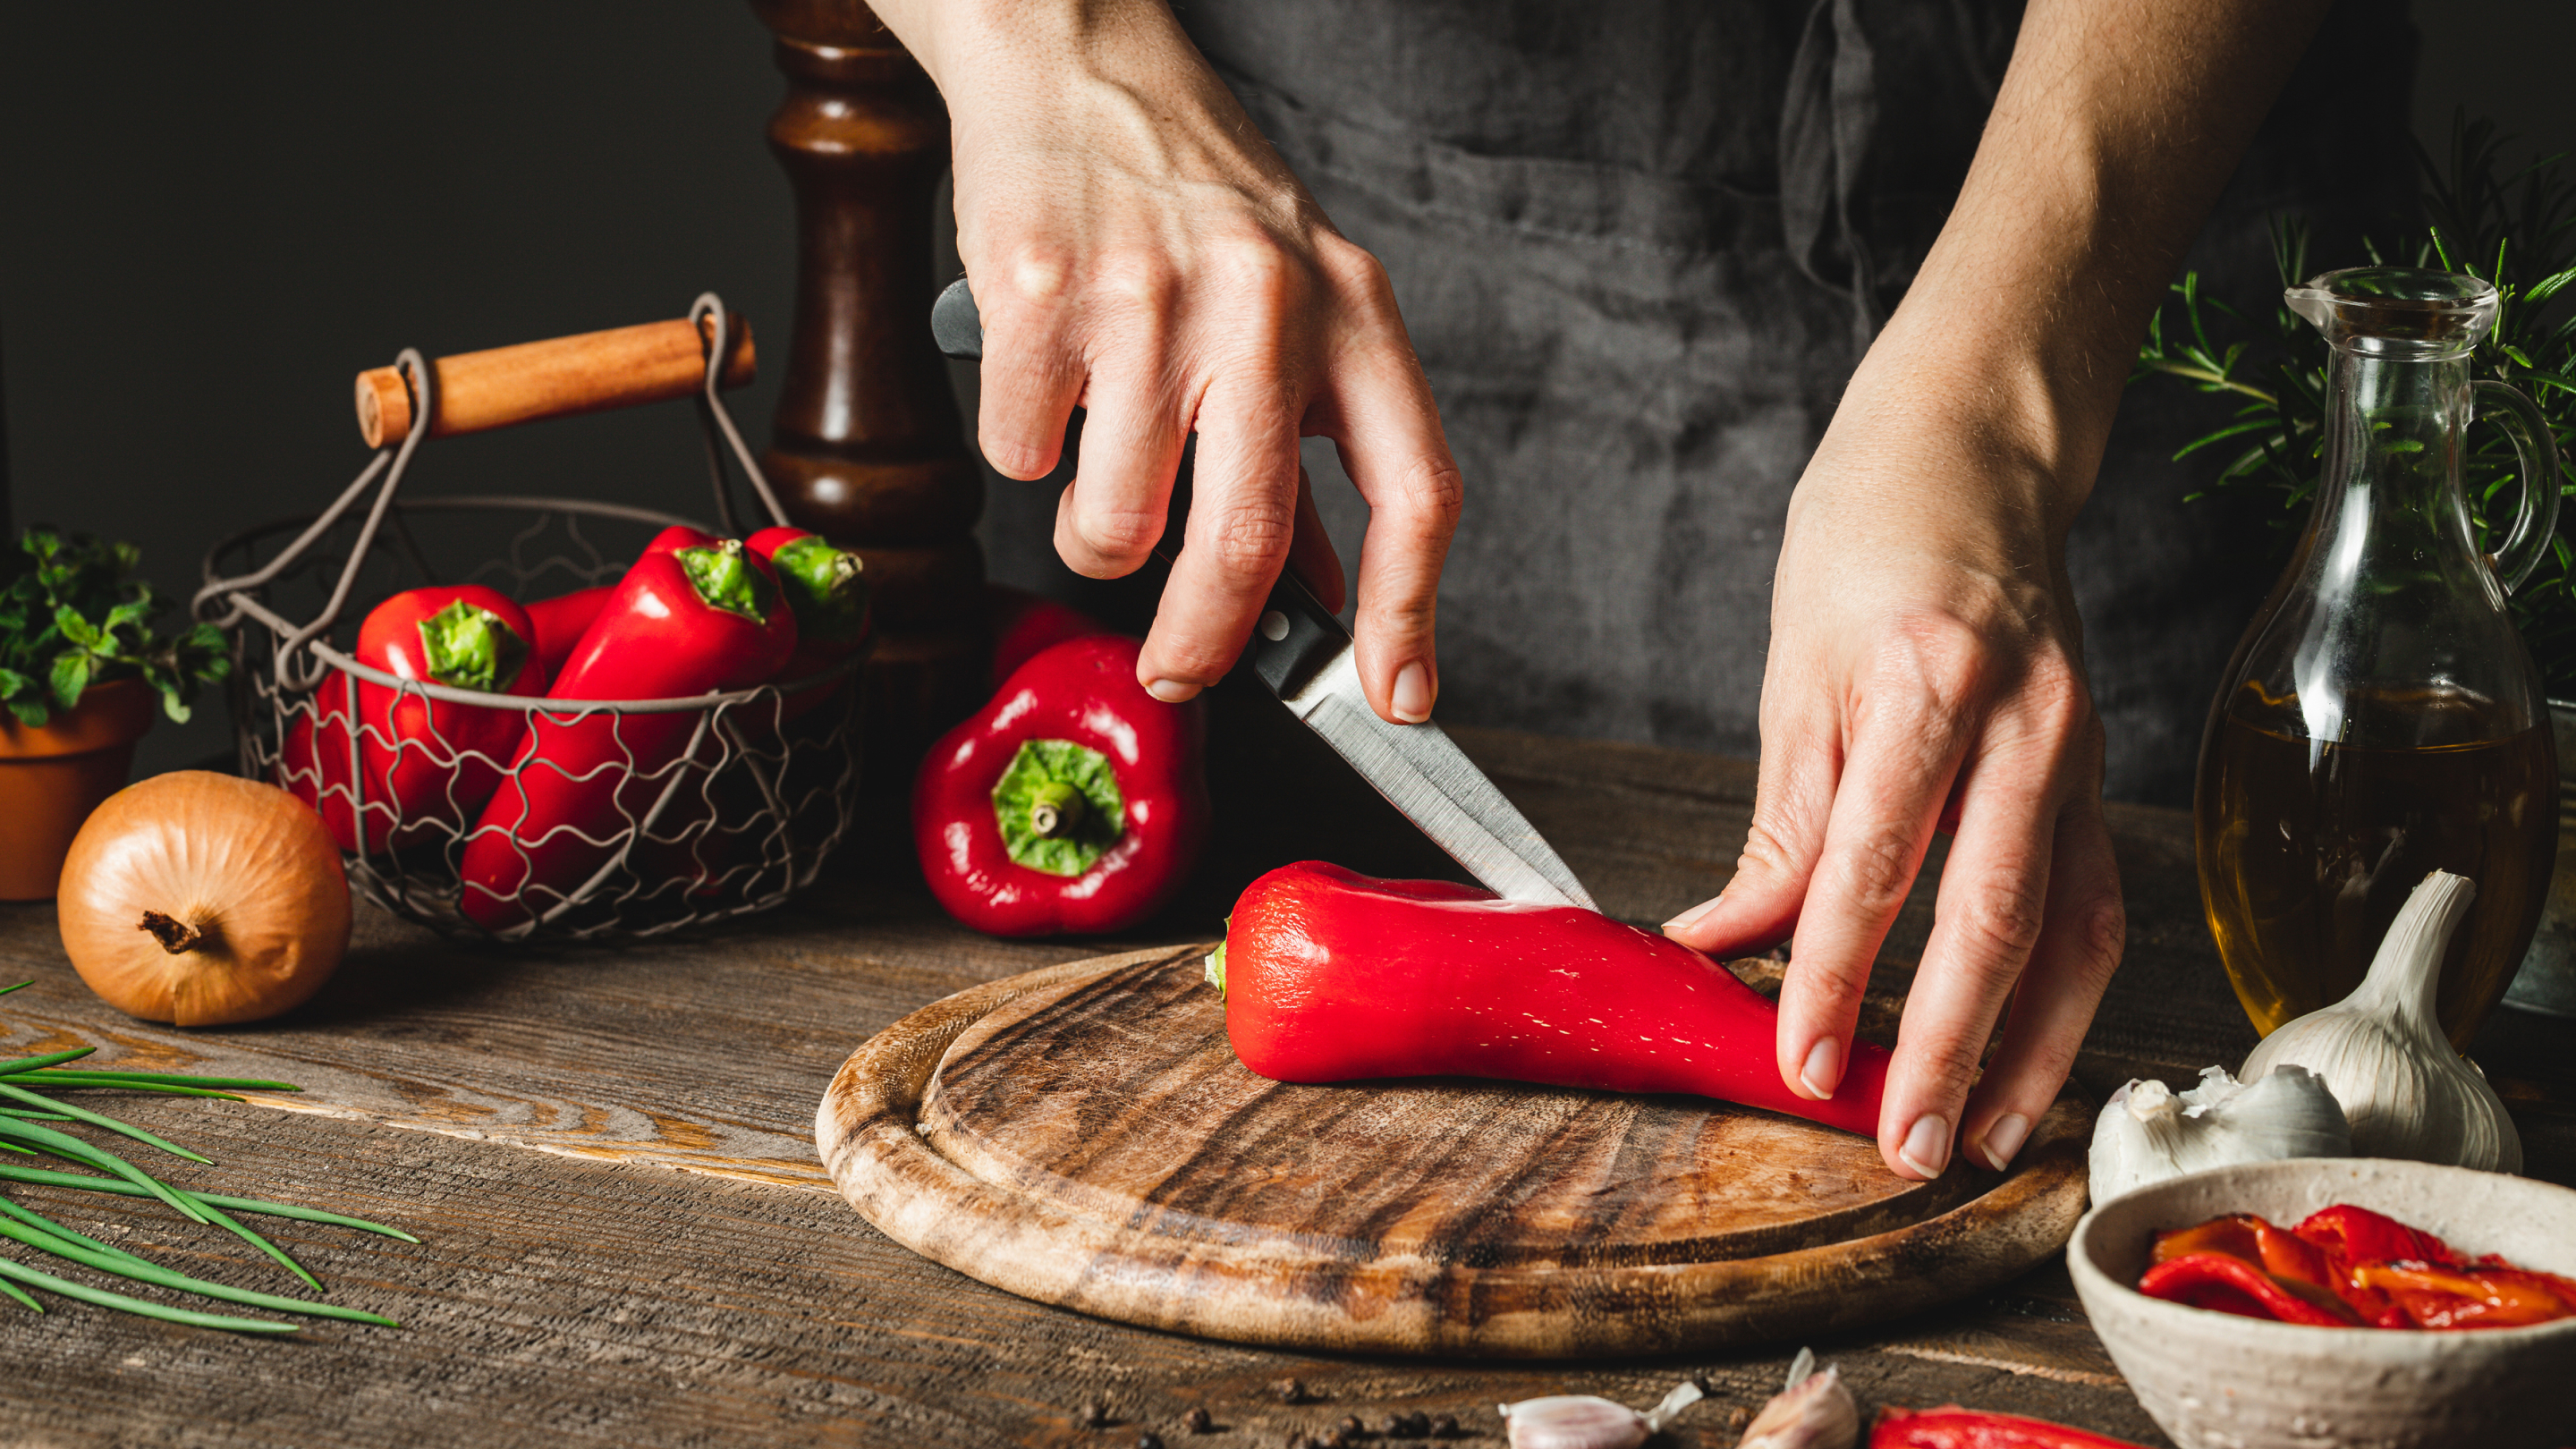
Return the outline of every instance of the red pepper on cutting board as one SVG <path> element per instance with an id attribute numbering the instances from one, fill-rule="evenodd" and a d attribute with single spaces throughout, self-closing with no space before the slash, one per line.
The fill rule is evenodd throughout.
<path id="1" fill-rule="evenodd" d="M 846 659 L 866 642 L 871 628 L 870 596 L 860 557 L 806 530 L 782 526 L 760 530 L 744 542 L 748 550 L 770 563 L 798 620 L 798 646 L 777 676 L 784 683 L 813 677 Z M 785 699 L 783 717 L 793 718 L 829 698 L 833 685 L 808 689 Z"/>
<path id="2" fill-rule="evenodd" d="M 616 855 L 616 839 L 651 808 L 699 721 L 696 712 L 563 714 L 534 712 L 511 775 L 485 809 L 464 853 L 462 911 L 485 929 L 501 931 L 533 919 L 583 885 Z M 766 563 L 730 539 L 715 545 L 647 553 L 632 566 L 549 690 L 550 700 L 675 700 L 748 687 L 770 678 L 795 648 L 796 624 Z"/>
<path id="3" fill-rule="evenodd" d="M 920 864 L 935 897 L 961 923 L 995 935 L 1108 932 L 1135 924 L 1159 910 L 1184 883 L 1208 831 L 1210 811 L 1202 767 L 1203 723 L 1198 703 L 1170 704 L 1154 699 L 1135 680 L 1140 641 L 1115 635 L 1073 639 L 1039 653 L 1013 674 L 985 708 L 934 744 L 916 779 L 911 811 Z"/>
<path id="4" fill-rule="evenodd" d="M 358 765 L 368 855 L 459 832 L 488 802 L 525 729 L 521 711 L 439 701 L 369 681 L 357 681 Z M 548 678 L 530 643 L 534 630 L 522 607 L 487 586 L 422 587 L 395 595 L 373 609 L 361 624 L 355 654 L 358 662 L 402 678 L 492 693 L 538 694 Z M 361 849 L 350 793 L 349 677 L 334 675 L 315 693 L 315 713 L 299 716 L 281 751 L 281 784 L 318 811 L 342 850 Z"/>
<path id="5" fill-rule="evenodd" d="M 1505 902 L 1482 890 L 1443 882 L 1377 880 L 1328 863 L 1304 862 L 1269 872 L 1243 892 L 1209 973 L 1224 995 L 1229 1039 L 1246 1068 L 1276 1080 L 1311 1083 L 1426 1076 L 1468 1076 L 1632 1092 L 1682 1092 L 1766 1108 L 1874 1137 L 1889 1057 L 1879 1046 L 1856 1042 L 1842 1087 L 1826 1102 L 1799 1098 L 1784 1085 L 1776 1065 L 1776 1008 L 1721 965 L 1679 943 L 1580 908 Z"/>

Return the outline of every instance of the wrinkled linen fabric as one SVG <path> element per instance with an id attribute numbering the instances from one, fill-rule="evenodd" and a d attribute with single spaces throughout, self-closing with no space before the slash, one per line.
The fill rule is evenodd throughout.
<path id="1" fill-rule="evenodd" d="M 1385 263 L 1466 481 L 1466 509 L 1441 587 L 1441 716 L 1445 720 L 1750 754 L 1755 751 L 1773 574 L 1787 500 L 1856 363 L 1901 296 L 1956 197 L 2011 51 L 2020 6 L 1991 0 L 1182 0 L 1180 20 L 1338 227 Z M 2253 499 L 2187 503 L 2207 465 L 2168 457 L 2213 405 L 2161 390 L 2129 397 L 2101 480 L 2069 543 L 2090 672 L 2109 735 L 2111 795 L 2182 803 L 2204 714 L 2226 657 L 2284 550 Z M 2413 37 L 2400 2 L 2341 5 L 2241 168 L 2191 259 L 2233 296 L 2271 287 L 2265 216 L 2295 207 L 2317 223 L 2319 267 L 2358 259 L 2355 237 L 2409 204 L 2414 180 L 2405 127 Z M 998 562 L 1042 548 L 1055 511 L 1048 491 L 1001 507 L 989 532 Z M 1340 488 L 1318 482 L 1348 562 L 1356 529 Z"/>

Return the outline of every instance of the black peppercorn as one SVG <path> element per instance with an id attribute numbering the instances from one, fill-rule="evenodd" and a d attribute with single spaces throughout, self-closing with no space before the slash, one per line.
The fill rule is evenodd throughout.
<path id="1" fill-rule="evenodd" d="M 1107 1426 L 1111 1422 L 1106 1404 L 1102 1400 L 1094 1399 L 1082 1404 L 1077 1412 L 1078 1421 L 1082 1427 L 1095 1429 Z"/>
<path id="2" fill-rule="evenodd" d="M 1213 1423 L 1212 1416 L 1204 1406 L 1194 1406 L 1184 1415 L 1183 1422 L 1185 1429 L 1194 1434 L 1204 1434 L 1212 1431 Z"/>
<path id="3" fill-rule="evenodd" d="M 1740 1405 L 1732 1409 L 1728 1417 L 1728 1426 L 1731 1431 L 1740 1432 L 1749 1425 L 1752 1416 L 1750 1410 Z"/>
<path id="4" fill-rule="evenodd" d="M 1451 1415 L 1443 1414 L 1431 1420 L 1429 1427 L 1429 1433 L 1431 1437 L 1446 1439 L 1456 1437 L 1460 1431 L 1456 1418 Z"/>
<path id="5" fill-rule="evenodd" d="M 1295 1404 L 1305 1402 L 1308 1396 L 1305 1387 L 1300 1379 L 1292 1377 L 1275 1381 L 1271 1387 L 1282 1403 Z"/>
<path id="6" fill-rule="evenodd" d="M 1134 1449 L 1165 1449 L 1164 1442 L 1160 1436 L 1150 1431 L 1140 1433 Z"/>

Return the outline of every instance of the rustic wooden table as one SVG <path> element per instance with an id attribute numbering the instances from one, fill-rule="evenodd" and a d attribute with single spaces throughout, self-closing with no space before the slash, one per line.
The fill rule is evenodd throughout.
<path id="1" fill-rule="evenodd" d="M 217 1159 L 173 1180 L 308 1203 L 412 1228 L 421 1246 L 281 1221 L 271 1229 L 346 1302 L 401 1319 L 400 1331 L 321 1321 L 289 1340 L 254 1339 L 158 1324 L 55 1299 L 43 1319 L 0 1304 L 0 1445 L 1005 1444 L 1128 1446 L 1149 1429 L 1171 1444 L 1276 1446 L 1341 1420 L 1423 1408 L 1499 1445 L 1495 1402 L 1567 1390 L 1647 1404 L 1684 1376 L 1704 1374 L 1715 1399 L 1684 1417 L 1676 1441 L 1731 1446 L 1730 1411 L 1764 1399 L 1797 1346 L 1659 1361 L 1554 1365 L 1329 1357 L 1258 1350 L 1132 1329 L 1022 1302 L 919 1259 L 880 1236 L 835 1197 L 815 1159 L 810 1122 L 826 1081 L 858 1042 L 917 1006 L 969 985 L 1083 954 L 1210 935 L 1219 901 L 1199 899 L 1151 935 L 1118 942 L 994 942 L 954 927 L 915 886 L 874 884 L 855 861 L 791 908 L 713 936 L 610 947 L 516 952 L 468 949 L 366 908 L 347 965 L 316 1002 L 272 1025 L 191 1034 L 126 1021 L 83 989 L 60 952 L 50 905 L 0 907 L 0 978 L 37 984 L 0 1002 L 0 1055 L 95 1044 L 120 1064 L 284 1078 L 308 1091 L 250 1103 L 128 1099 L 118 1110 Z M 1457 731 L 1616 916 L 1656 922 L 1722 886 L 1747 821 L 1753 773 L 1745 762 L 1651 748 Z M 2087 1327 L 2062 1267 L 2051 1265 L 1979 1300 L 1816 1344 L 1868 1406 L 1963 1401 L 2163 1444 Z M 2111 812 L 2131 911 L 2130 948 L 2077 1072 L 2096 1094 L 2137 1073 L 2177 1078 L 2242 1056 L 2254 1039 L 2220 976 L 2198 911 L 2185 815 L 2117 806 Z M 2576 1181 L 2576 1028 L 2501 1013 L 2478 1053 L 2516 1102 L 2535 1176 Z M 231 1239 L 122 1200 L 12 1187 L 30 1206 L 204 1276 L 275 1289 L 284 1280 Z M 1930 919 L 1926 889 L 1901 921 L 1877 985 L 1900 991 Z M 1403 854 L 1400 826 L 1341 853 Z M 1180 1426 L 1192 1406 L 1209 1409 L 1220 1431 L 1197 1439 Z M 1085 1430 L 1079 1406 L 1105 1398 L 1115 1425 Z M 1293 1375 L 1314 1401 L 1284 1404 L 1269 1386 Z M 1265 848 L 1311 848 L 1284 829 Z"/>

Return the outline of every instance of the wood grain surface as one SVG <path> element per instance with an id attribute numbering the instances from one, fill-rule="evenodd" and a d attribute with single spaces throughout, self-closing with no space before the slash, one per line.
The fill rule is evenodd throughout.
<path id="1" fill-rule="evenodd" d="M 817 1113 L 817 1144 L 841 1191 L 880 1230 L 929 1257 L 1014 1293 L 1128 1322 L 1225 1339 L 1310 1349 L 1528 1357 L 1632 1355 L 1812 1334 L 1901 1315 L 1994 1285 L 2057 1251 L 2081 1214 L 2089 1109 L 2072 1097 L 2046 1115 L 2010 1176 L 1960 1166 L 1929 1185 L 1895 1178 L 1868 1139 L 1773 1113 L 1694 1098 L 1636 1096 L 1463 1080 L 1318 1086 L 1271 1082 L 1242 1068 L 1227 1041 L 1222 1003 L 1199 979 L 1207 943 L 1061 966 L 971 989 L 909 1016 L 851 1056 Z"/>
<path id="2" fill-rule="evenodd" d="M 95 1001 L 62 957 L 50 905 L 0 906 L 0 980 L 37 983 L 0 1001 L 0 1054 L 95 1042 L 107 1060 L 283 1077 L 310 1089 L 275 1106 L 94 1097 L 92 1103 L 206 1152 L 219 1168 L 181 1167 L 178 1181 L 289 1198 L 406 1225 L 428 1240 L 419 1248 L 291 1222 L 272 1226 L 343 1299 L 402 1319 L 401 1331 L 320 1323 L 286 1342 L 253 1342 L 53 1300 L 43 1318 L 0 1304 L 0 1445 L 483 1446 L 1057 1445 L 1125 1449 L 1146 1429 L 1173 1445 L 1269 1449 L 1356 1413 L 1445 1412 L 1498 1447 L 1493 1403 L 1553 1392 L 1599 1393 L 1643 1406 L 1688 1374 L 1707 1374 L 1717 1397 L 1679 1423 L 1675 1444 L 1733 1445 L 1728 1418 L 1777 1387 L 1790 1344 L 1576 1365 L 1280 1351 L 1165 1334 L 1033 1304 L 928 1262 L 867 1226 L 833 1193 L 812 1151 L 814 1104 L 852 1048 L 913 1011 L 962 989 L 1084 956 L 1206 939 L 1246 870 L 1321 851 L 1382 865 L 1400 843 L 1373 792 L 1313 769 L 1293 724 L 1252 772 L 1297 779 L 1308 810 L 1255 831 L 1238 811 L 1208 878 L 1174 914 L 1121 942 L 997 942 L 957 929 L 902 875 L 853 856 L 792 907 L 697 939 L 532 951 L 471 950 L 365 909 L 346 965 L 315 1001 L 274 1022 L 194 1034 L 134 1023 Z M 1618 917 L 1659 922 L 1725 883 L 1750 813 L 1752 765 L 1718 756 L 1452 729 Z M 1866 1406 L 1964 1401 L 2162 1445 L 2084 1322 L 2062 1269 L 2051 1264 L 1949 1307 L 1815 1340 Z M 2240 1058 L 2252 1040 L 2200 925 L 2186 814 L 2114 805 L 2110 817 L 2130 908 L 2129 952 L 2076 1068 L 2089 1090 Z M 2513 1107 L 2535 1176 L 2576 1183 L 2576 1035 L 2565 1024 L 2502 1010 L 2474 1049 Z M 159 1209 L 12 1188 L 9 1195 L 198 1274 L 277 1289 L 266 1262 Z M 1927 879 L 1892 935 L 1876 985 L 1901 993 L 1930 920 Z M 1193 1439 L 1178 1424 L 1188 1408 L 1207 1407 L 1226 1432 Z M 1086 1431 L 1076 1411 L 1104 1398 L 1112 1427 Z M 1291 1376 L 1315 1397 L 1285 1404 L 1270 1386 Z M 1225 749 L 1247 749 L 1245 721 L 1226 715 Z"/>

